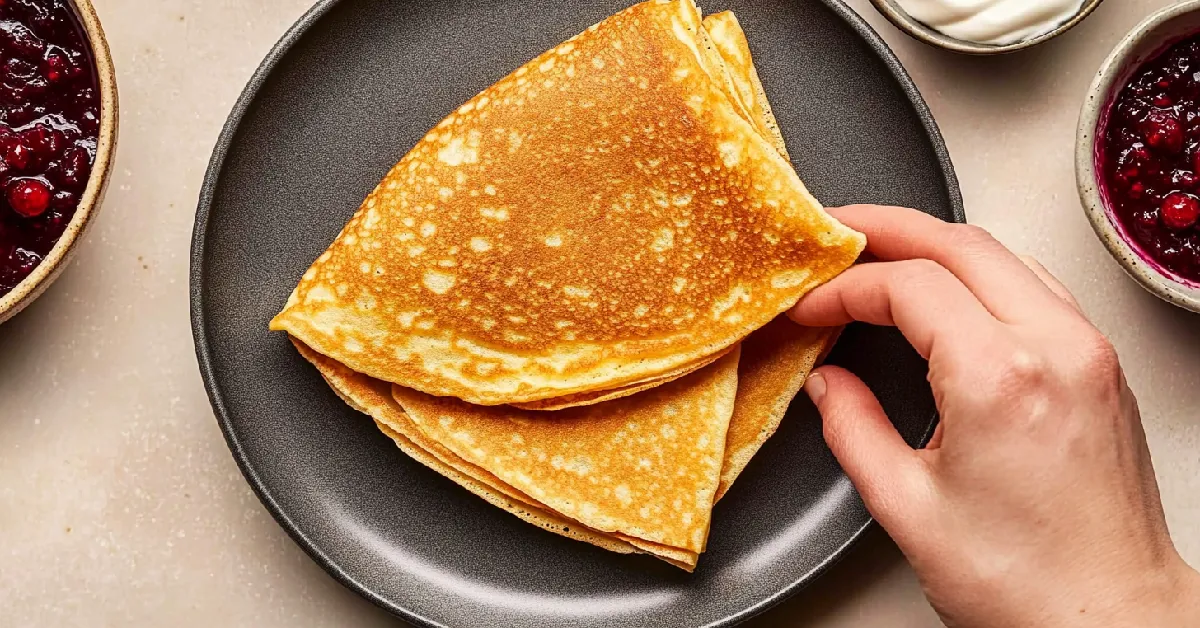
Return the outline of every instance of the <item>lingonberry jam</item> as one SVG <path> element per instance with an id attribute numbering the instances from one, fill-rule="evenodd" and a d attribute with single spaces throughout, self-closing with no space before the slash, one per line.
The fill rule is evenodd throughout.
<path id="1" fill-rule="evenodd" d="M 0 297 L 9 292 L 37 266 L 61 236 L 74 213 L 88 179 L 96 153 L 100 108 L 96 74 L 84 33 L 69 0 L 0 0 Z"/>

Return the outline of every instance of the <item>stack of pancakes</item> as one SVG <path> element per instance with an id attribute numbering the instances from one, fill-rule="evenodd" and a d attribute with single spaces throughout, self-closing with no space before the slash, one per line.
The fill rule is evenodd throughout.
<path id="1" fill-rule="evenodd" d="M 808 291 L 846 269 L 861 252 L 865 239 L 827 215 L 793 172 L 737 19 L 728 11 L 703 19 L 692 0 L 649 0 L 612 16 L 531 61 L 461 106 L 426 135 L 386 176 L 331 245 L 305 274 L 270 328 L 285 331 L 346 403 L 367 414 L 409 455 L 488 501 L 542 528 L 619 552 L 646 552 L 690 571 L 705 548 L 713 506 L 772 432 L 836 331 L 801 328 L 778 316 Z"/>

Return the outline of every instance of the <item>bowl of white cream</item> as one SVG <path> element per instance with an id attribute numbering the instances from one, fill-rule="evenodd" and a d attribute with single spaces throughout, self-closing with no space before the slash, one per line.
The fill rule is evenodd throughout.
<path id="1" fill-rule="evenodd" d="M 913 37 L 932 45 L 961 53 L 987 55 L 1011 52 L 1032 46 L 1052 38 L 1071 28 L 1092 12 L 1103 0 L 871 0 L 877 9 L 895 25 Z"/>

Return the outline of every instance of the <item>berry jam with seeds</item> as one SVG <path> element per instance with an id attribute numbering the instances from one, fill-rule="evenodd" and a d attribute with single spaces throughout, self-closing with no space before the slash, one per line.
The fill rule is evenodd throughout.
<path id="1" fill-rule="evenodd" d="M 99 130 L 100 105 L 96 75 L 84 33 L 69 0 L 0 0 L 0 297 L 9 292 L 35 268 L 57 242 L 71 219 L 87 183 L 95 157 Z"/>

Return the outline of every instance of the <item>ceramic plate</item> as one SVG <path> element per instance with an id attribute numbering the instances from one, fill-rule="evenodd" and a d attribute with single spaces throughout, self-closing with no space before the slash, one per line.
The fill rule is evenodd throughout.
<path id="1" fill-rule="evenodd" d="M 257 495 L 296 542 L 343 584 L 412 623 L 441 626 L 676 626 L 729 625 L 763 611 L 809 582 L 846 551 L 870 523 L 867 511 L 823 443 L 816 413 L 806 399 L 797 399 L 783 425 L 716 508 L 708 550 L 692 575 L 648 557 L 617 555 L 540 530 L 488 504 L 402 454 L 368 419 L 343 404 L 281 334 L 266 329 L 307 266 L 323 251 L 385 172 L 448 112 L 532 57 L 626 6 L 629 0 L 538 1 L 464 0 L 330 0 L 319 3 L 289 31 L 262 64 L 235 107 L 215 149 L 198 208 L 191 268 L 192 322 L 202 375 L 232 453 Z M 761 77 L 803 180 L 823 203 L 875 202 L 919 207 L 947 220 L 962 220 L 961 197 L 943 144 L 924 102 L 894 56 L 864 22 L 836 0 L 713 0 L 707 10 L 734 9 L 746 29 Z M 829 358 L 867 380 L 909 443 L 922 443 L 937 420 L 923 362 L 894 330 L 852 325 Z"/>

